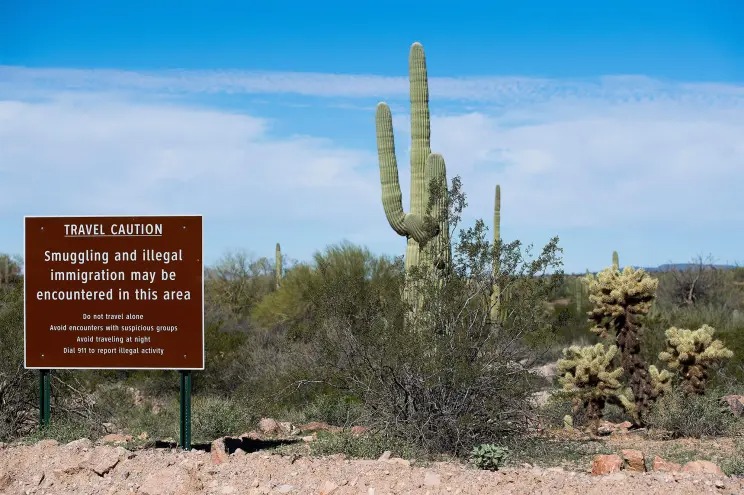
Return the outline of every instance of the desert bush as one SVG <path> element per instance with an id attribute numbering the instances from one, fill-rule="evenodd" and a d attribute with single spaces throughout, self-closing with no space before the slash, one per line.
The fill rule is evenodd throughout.
<path id="1" fill-rule="evenodd" d="M 0 441 L 9 441 L 31 432 L 38 426 L 38 399 L 36 393 L 38 389 L 38 372 L 23 368 L 23 282 L 21 277 L 16 277 L 0 284 Z"/>
<path id="2" fill-rule="evenodd" d="M 194 441 L 201 441 L 210 442 L 218 438 L 229 435 L 238 435 L 248 430 L 257 418 L 249 403 L 228 397 L 222 397 L 214 395 L 207 395 L 203 396 L 194 396 L 192 402 L 192 434 Z"/>
<path id="3" fill-rule="evenodd" d="M 411 269 L 405 281 L 418 291 L 417 312 L 401 298 L 401 281 L 399 277 L 391 277 L 370 288 L 369 298 L 350 315 L 345 304 L 328 304 L 321 315 L 323 326 L 317 340 L 324 367 L 322 377 L 336 388 L 360 399 L 369 413 L 370 426 L 395 438 L 407 439 L 431 453 L 467 454 L 473 446 L 526 430 L 531 417 L 530 396 L 537 388 L 538 381 L 528 368 L 542 339 L 534 337 L 548 333 L 550 316 L 545 310 L 545 301 L 560 279 L 557 239 L 553 239 L 534 260 L 519 242 L 494 246 L 487 241 L 483 221 L 477 221 L 474 227 L 462 230 L 452 258 L 452 268 L 433 278 L 428 270 Z M 508 304 L 503 322 L 491 325 L 487 300 L 496 278 L 502 287 L 509 287 L 517 304 Z M 352 289 L 340 283 L 328 297 L 342 297 Z M 499 256 L 500 273 L 491 272 L 493 256 Z M 458 197 L 459 192 L 453 187 L 450 197 Z M 552 268 L 554 275 L 545 275 Z"/>
<path id="4" fill-rule="evenodd" d="M 738 420 L 732 415 L 727 406 L 721 404 L 720 400 L 721 394 L 719 390 L 711 390 L 702 395 L 692 394 L 685 394 L 674 388 L 672 392 L 664 394 L 653 406 L 649 415 L 647 424 L 651 428 L 667 434 L 672 438 L 690 437 L 699 438 L 706 436 L 722 436 L 731 433 Z"/>

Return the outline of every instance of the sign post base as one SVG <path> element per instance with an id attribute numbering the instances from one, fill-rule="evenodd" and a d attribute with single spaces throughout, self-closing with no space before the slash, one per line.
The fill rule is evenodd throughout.
<path id="1" fill-rule="evenodd" d="M 179 446 L 186 450 L 191 450 L 191 400 L 192 378 L 191 371 L 180 371 L 180 433 Z"/>
<path id="2" fill-rule="evenodd" d="M 40 414 L 40 428 L 43 428 L 49 425 L 51 412 L 51 370 L 47 369 L 41 369 L 40 374 L 39 386 L 40 396 L 39 408 Z"/>

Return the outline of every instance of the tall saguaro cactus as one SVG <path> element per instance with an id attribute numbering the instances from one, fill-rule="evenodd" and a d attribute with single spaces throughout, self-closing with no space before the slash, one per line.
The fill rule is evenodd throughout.
<path id="1" fill-rule="evenodd" d="M 382 191 L 382 201 L 387 220 L 395 232 L 408 238 L 405 261 L 406 271 L 414 267 L 445 269 L 450 264 L 451 252 L 447 212 L 446 179 L 446 167 L 442 156 L 430 151 L 430 117 L 428 103 L 428 81 L 423 46 L 417 42 L 411 46 L 409 56 L 410 99 L 411 105 L 411 190 L 410 213 L 404 213 L 395 150 L 391 110 L 385 102 L 378 103 L 376 113 L 376 132 Z M 442 188 L 431 211 L 427 211 L 429 204 L 429 188 L 433 181 Z"/>
<path id="2" fill-rule="evenodd" d="M 275 257 L 275 281 L 276 289 L 279 289 L 281 285 L 282 271 L 282 257 L 280 244 L 276 242 Z"/>
<path id="3" fill-rule="evenodd" d="M 411 116 L 411 181 L 410 212 L 404 213 L 395 150 L 391 110 L 384 102 L 378 104 L 376 112 L 376 133 L 382 192 L 382 201 L 387 220 L 395 232 L 407 238 L 405 266 L 407 274 L 415 267 L 421 268 L 426 275 L 437 275 L 450 268 L 451 250 L 449 233 L 446 168 L 443 156 L 430 152 L 430 116 L 428 104 L 428 81 L 423 47 L 417 42 L 411 46 L 409 54 L 409 69 Z M 412 317 L 418 314 L 423 302 L 421 294 L 407 276 L 403 294 L 404 300 L 411 305 Z M 437 193 L 434 197 L 430 197 L 431 192 Z"/>

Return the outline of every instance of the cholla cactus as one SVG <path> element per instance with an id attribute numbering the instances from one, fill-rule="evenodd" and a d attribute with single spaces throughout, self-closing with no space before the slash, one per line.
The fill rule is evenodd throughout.
<path id="1" fill-rule="evenodd" d="M 637 320 L 638 316 L 648 314 L 659 282 L 641 269 L 637 270 L 626 266 L 622 271 L 613 266 L 600 272 L 595 276 L 587 276 L 589 299 L 594 307 L 588 314 L 590 321 L 595 324 L 591 331 L 603 337 L 611 337 L 621 353 L 621 365 L 624 370 L 634 397 L 639 419 L 643 418 L 653 402 L 658 396 L 647 365 L 640 356 L 640 342 L 641 326 Z"/>
<path id="2" fill-rule="evenodd" d="M 557 366 L 559 376 L 559 382 L 562 386 L 561 395 L 574 398 L 582 403 L 590 420 L 595 428 L 602 416 L 603 410 L 606 404 L 617 404 L 624 408 L 628 413 L 633 414 L 635 409 L 630 389 L 624 389 L 620 380 L 624 370 L 619 367 L 611 370 L 613 359 L 618 351 L 617 346 L 612 345 L 606 348 L 602 343 L 591 346 L 584 347 L 572 346 L 563 350 L 564 358 L 558 361 Z"/>
<path id="3" fill-rule="evenodd" d="M 712 339 L 715 329 L 708 325 L 704 325 L 697 330 L 681 329 L 673 327 L 666 331 L 666 339 L 667 349 L 659 354 L 659 359 L 665 362 L 670 369 L 678 371 L 683 380 L 683 390 L 687 393 L 704 394 L 706 383 L 709 377 L 709 372 L 712 367 L 720 362 L 733 356 L 733 352 L 725 347 L 721 341 Z"/>
<path id="4" fill-rule="evenodd" d="M 654 393 L 657 397 L 671 391 L 671 379 L 673 378 L 673 374 L 666 370 L 659 371 L 657 367 L 652 364 L 649 368 L 649 372 Z"/>

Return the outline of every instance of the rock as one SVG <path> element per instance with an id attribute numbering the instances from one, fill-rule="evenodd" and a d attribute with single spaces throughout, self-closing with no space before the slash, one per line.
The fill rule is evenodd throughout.
<path id="1" fill-rule="evenodd" d="M 603 475 L 621 471 L 623 461 L 618 455 L 612 454 L 610 455 L 598 455 L 594 457 L 592 465 L 591 474 L 594 475 Z"/>
<path id="2" fill-rule="evenodd" d="M 625 449 L 621 451 L 623 459 L 625 462 L 624 466 L 626 470 L 631 471 L 642 472 L 646 472 L 645 459 L 644 453 L 639 450 L 631 449 Z"/>
<path id="3" fill-rule="evenodd" d="M 250 440 L 258 441 L 262 439 L 260 433 L 254 430 L 242 434 L 241 433 L 240 438 L 246 438 Z"/>
<path id="4" fill-rule="evenodd" d="M 301 438 L 303 442 L 312 442 L 316 440 L 318 438 L 314 435 L 307 435 L 309 436 L 304 436 Z"/>
<path id="5" fill-rule="evenodd" d="M 104 422 L 103 424 L 102 422 L 102 426 L 107 433 L 112 433 L 116 431 L 116 425 L 112 423 L 108 422 Z"/>
<path id="6" fill-rule="evenodd" d="M 284 434 L 285 435 L 294 435 L 299 433 L 299 429 L 298 431 L 290 422 L 279 422 L 278 424 L 280 429 L 280 433 Z"/>
<path id="7" fill-rule="evenodd" d="M 226 447 L 224 438 L 220 438 L 213 441 L 211 445 L 210 450 L 211 459 L 214 464 L 221 464 L 228 461 L 229 457 Z"/>
<path id="8" fill-rule="evenodd" d="M 288 493 L 292 491 L 295 487 L 292 485 L 287 484 L 283 484 L 276 487 L 276 491 L 280 493 Z"/>
<path id="9" fill-rule="evenodd" d="M 405 466 L 409 466 L 412 464 L 409 460 L 401 458 L 389 458 L 387 462 L 392 464 L 396 464 Z"/>
<path id="10" fill-rule="evenodd" d="M 392 452 L 390 451 L 385 451 L 378 459 L 378 461 L 388 461 L 390 458 L 392 454 Z"/>
<path id="11" fill-rule="evenodd" d="M 137 438 L 140 440 L 144 441 L 148 440 L 149 436 L 147 432 L 142 432 Z"/>
<path id="12" fill-rule="evenodd" d="M 355 436 L 359 436 L 365 434 L 369 432 L 369 428 L 364 426 L 352 426 L 350 430 L 351 434 Z"/>
<path id="13" fill-rule="evenodd" d="M 424 485 L 428 487 L 438 487 L 441 483 L 441 479 L 439 474 L 431 472 L 426 472 L 424 476 Z"/>
<path id="14" fill-rule="evenodd" d="M 720 476 L 725 476 L 725 474 L 719 466 L 712 462 L 703 460 L 698 460 L 694 461 L 691 461 L 685 464 L 682 468 L 682 472 L 697 473 L 708 474 L 712 474 Z"/>
<path id="15" fill-rule="evenodd" d="M 721 398 L 721 402 L 727 404 L 732 413 L 736 416 L 741 416 L 744 411 L 744 396 L 740 395 L 726 395 Z"/>
<path id="16" fill-rule="evenodd" d="M 676 463 L 667 461 L 659 456 L 655 456 L 653 460 L 652 467 L 653 471 L 668 472 L 676 472 L 681 471 L 682 466 Z"/>
<path id="17" fill-rule="evenodd" d="M 272 418 L 262 418 L 259 422 L 258 429 L 259 427 L 260 432 L 269 435 L 275 435 L 282 431 L 279 422 Z"/>
<path id="18" fill-rule="evenodd" d="M 627 421 L 620 423 L 616 424 L 608 421 L 602 421 L 599 426 L 597 430 L 597 434 L 599 435 L 622 434 L 627 433 L 628 430 L 633 424 Z"/>
<path id="19" fill-rule="evenodd" d="M 237 448 L 233 453 L 234 456 L 243 456 L 248 454 L 241 448 Z"/>
<path id="20" fill-rule="evenodd" d="M 606 421 L 602 421 L 598 427 L 597 430 L 597 434 L 602 436 L 609 435 L 614 431 L 615 431 L 615 427 L 613 423 Z"/>
<path id="21" fill-rule="evenodd" d="M 320 495 L 331 495 L 334 493 L 336 493 L 339 488 L 337 484 L 327 480 L 320 485 L 319 492 Z"/>
<path id="22" fill-rule="evenodd" d="M 108 448 L 99 447 L 91 453 L 86 464 L 86 467 L 96 473 L 97 475 L 102 476 L 106 474 L 114 468 L 121 461 L 121 454 Z"/>

